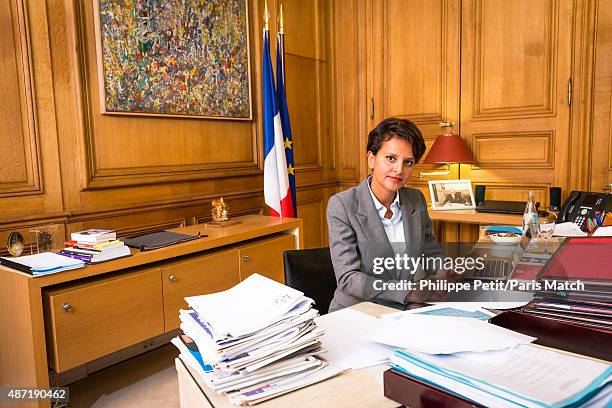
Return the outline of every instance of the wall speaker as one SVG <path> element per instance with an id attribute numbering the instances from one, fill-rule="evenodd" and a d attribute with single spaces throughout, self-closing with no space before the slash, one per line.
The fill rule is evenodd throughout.
<path id="1" fill-rule="evenodd" d="M 550 199 L 550 210 L 554 211 L 558 211 L 560 209 L 561 203 L 561 188 L 559 187 L 550 187 L 549 191 Z"/>
<path id="2" fill-rule="evenodd" d="M 475 201 L 477 206 L 481 204 L 485 200 L 485 196 L 486 186 L 484 185 L 475 185 Z"/>

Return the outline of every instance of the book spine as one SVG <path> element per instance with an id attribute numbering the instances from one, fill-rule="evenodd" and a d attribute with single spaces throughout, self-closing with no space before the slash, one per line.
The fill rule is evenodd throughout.
<path id="1" fill-rule="evenodd" d="M 63 249 L 63 252 L 75 254 L 87 255 L 90 256 L 98 255 L 102 252 L 99 251 L 86 249 L 81 249 L 72 247 L 68 247 Z"/>
<path id="2" fill-rule="evenodd" d="M 91 262 L 92 256 L 77 254 L 70 253 L 62 251 L 60 251 L 59 254 L 60 255 L 75 259 L 84 261 L 85 262 Z"/>
<path id="3" fill-rule="evenodd" d="M 79 235 L 71 234 L 71 241 L 75 241 L 81 244 L 97 245 L 98 244 L 110 242 L 116 240 L 116 236 L 115 234 L 108 236 L 99 237 L 89 235 Z"/>

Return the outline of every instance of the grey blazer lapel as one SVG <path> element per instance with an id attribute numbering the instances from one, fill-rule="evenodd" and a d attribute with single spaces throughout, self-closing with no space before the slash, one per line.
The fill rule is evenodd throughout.
<path id="1" fill-rule="evenodd" d="M 394 252 L 389 241 L 369 191 L 368 185 L 369 177 L 364 182 L 358 186 L 358 190 L 357 194 L 359 205 L 356 217 L 369 241 L 376 250 L 376 255 L 381 256 L 390 257 L 394 256 Z"/>
<path id="2" fill-rule="evenodd" d="M 419 251 L 421 244 L 422 237 L 421 230 L 421 219 L 420 215 L 416 210 L 414 203 L 409 199 L 409 195 L 405 193 L 405 190 L 401 189 L 400 192 L 400 202 L 402 214 L 402 219 L 406 244 L 406 252 L 408 256 L 415 257 L 420 256 Z"/>

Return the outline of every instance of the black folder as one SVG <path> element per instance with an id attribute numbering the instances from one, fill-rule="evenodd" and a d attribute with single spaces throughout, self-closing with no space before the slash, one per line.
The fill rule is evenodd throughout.
<path id="1" fill-rule="evenodd" d="M 183 234 L 167 231 L 160 231 L 139 236 L 126 238 L 122 240 L 126 245 L 144 251 L 156 249 L 172 245 L 197 239 L 207 235 L 191 235 Z"/>

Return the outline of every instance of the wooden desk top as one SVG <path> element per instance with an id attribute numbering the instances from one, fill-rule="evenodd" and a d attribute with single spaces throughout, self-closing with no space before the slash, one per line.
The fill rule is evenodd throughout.
<path id="1" fill-rule="evenodd" d="M 172 229 L 170 231 L 192 235 L 203 234 L 208 236 L 202 238 L 154 250 L 142 252 L 136 249 L 131 248 L 132 256 L 92 265 L 86 267 L 38 277 L 35 278 L 26 273 L 2 266 L 0 266 L 0 272 L 18 274 L 30 278 L 33 286 L 43 287 L 133 267 L 136 267 L 181 256 L 234 244 L 248 240 L 261 237 L 302 227 L 302 219 L 283 218 L 255 215 L 248 215 L 234 218 L 242 222 L 239 224 L 223 228 L 207 228 L 204 224 L 200 224 Z M 296 239 L 302 240 L 301 235 Z M 300 241 L 298 247 L 302 246 Z"/>
<path id="2" fill-rule="evenodd" d="M 459 210 L 433 210 L 430 206 L 428 209 L 428 213 L 432 221 L 441 221 L 463 223 L 495 225 L 513 225 L 520 226 L 523 222 L 523 216 L 516 214 L 510 214 L 490 213 L 478 212 L 473 209 Z"/>
<path id="3" fill-rule="evenodd" d="M 383 373 L 389 368 L 385 363 L 374 366 L 356 370 L 351 370 L 329 379 L 258 404 L 257 407 L 270 408 L 303 407 L 332 408 L 361 406 L 382 408 L 391 407 L 397 407 L 401 405 L 383 396 Z M 214 408 L 227 408 L 234 407 L 225 396 L 218 394 L 203 384 L 200 387 Z M 363 302 L 351 308 L 377 317 L 382 314 L 398 311 L 388 307 L 367 302 Z M 187 365 L 183 364 L 190 372 L 193 378 L 198 378 Z"/>

